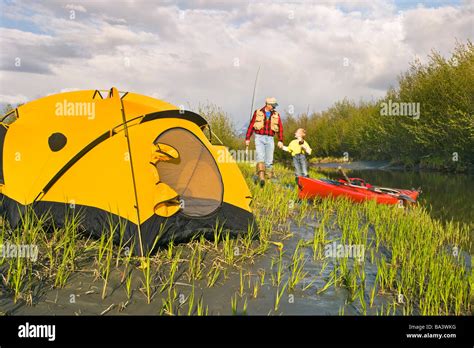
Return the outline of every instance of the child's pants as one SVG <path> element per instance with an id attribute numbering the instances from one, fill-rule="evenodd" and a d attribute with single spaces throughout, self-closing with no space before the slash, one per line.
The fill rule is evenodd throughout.
<path id="1" fill-rule="evenodd" d="M 308 177 L 307 164 L 306 158 L 304 154 L 298 154 L 294 156 L 293 157 L 293 162 L 295 169 L 295 173 L 296 177 L 301 176 Z"/>

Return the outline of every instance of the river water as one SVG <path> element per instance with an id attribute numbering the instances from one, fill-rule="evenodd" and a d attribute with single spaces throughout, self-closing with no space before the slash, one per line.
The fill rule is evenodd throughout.
<path id="1" fill-rule="evenodd" d="M 330 286 L 323 292 L 334 268 L 334 260 L 313 260 L 311 248 L 304 248 L 306 255 L 304 270 L 307 274 L 294 292 L 284 291 L 279 307 L 275 309 L 275 300 L 280 288 L 272 285 L 272 278 L 277 267 L 272 262 L 277 259 L 278 253 L 277 248 L 272 245 L 266 253 L 245 265 L 245 271 L 230 266 L 227 276 L 221 275 L 215 286 L 209 287 L 205 276 L 195 284 L 196 299 L 201 298 L 209 310 L 209 314 L 232 314 L 231 305 L 233 298 L 237 303 L 238 313 L 242 313 L 248 302 L 247 314 L 258 315 L 362 315 L 363 311 L 358 301 L 349 301 L 349 291 L 343 287 Z M 89 271 L 76 273 L 64 288 L 55 289 L 45 284 L 37 292 L 41 294 L 33 306 L 13 302 L 10 297 L 0 295 L 0 312 L 19 315 L 48 314 L 78 315 L 82 314 L 97 315 L 106 312 L 113 315 L 121 314 L 155 315 L 161 313 L 165 292 L 158 291 L 151 304 L 146 302 L 142 289 L 144 284 L 140 277 L 141 270 L 134 273 L 131 299 L 127 299 L 121 280 L 121 273 L 117 270 L 110 275 L 110 291 L 105 299 L 101 298 L 102 282 L 98 282 L 95 274 Z M 398 188 L 421 188 L 423 192 L 419 200 L 420 204 L 431 209 L 431 215 L 444 221 L 452 220 L 473 225 L 472 193 L 474 188 L 474 176 L 428 172 L 411 172 L 382 170 L 383 164 L 352 165 L 347 171 L 350 177 L 359 177 L 375 185 Z M 293 221 L 289 221 L 291 234 L 284 241 L 284 252 L 282 258 L 283 277 L 282 284 L 287 280 L 289 267 L 293 253 L 300 240 L 311 241 L 315 230 L 319 223 L 308 218 L 300 227 Z M 387 305 L 394 301 L 393 293 L 375 295 L 374 306 L 367 309 L 367 314 L 373 315 L 377 314 L 377 309 Z M 377 268 L 375 264 L 366 261 L 365 266 L 367 289 L 372 289 L 376 280 Z M 189 296 L 191 287 L 182 271 L 177 280 L 176 292 Z M 252 289 L 262 270 L 266 271 L 265 280 L 260 289 L 256 298 L 252 298 Z M 333 178 L 339 178 L 335 164 L 320 169 L 326 175 Z M 341 233 L 337 231 L 328 230 L 327 239 L 336 241 Z M 243 298 L 237 295 L 243 284 L 247 284 L 247 279 L 251 279 L 251 285 L 245 285 Z M 74 304 L 69 303 L 71 294 L 79 294 Z M 363 297 L 368 301 L 371 293 L 367 290 Z M 212 257 L 207 264 L 206 273 L 211 268 Z M 310 287 L 306 290 L 301 289 L 309 283 Z M 94 269 L 92 265 L 85 268 Z"/>
<path id="2" fill-rule="evenodd" d="M 363 163 L 365 164 L 348 165 L 346 171 L 350 177 L 355 177 L 362 178 L 374 185 L 386 187 L 408 189 L 421 187 L 422 193 L 419 198 L 419 204 L 429 209 L 432 216 L 443 221 L 451 221 L 463 223 L 470 225 L 470 231 L 471 241 L 474 240 L 474 206 L 473 202 L 474 182 L 474 175 L 433 172 L 376 169 L 379 164 Z M 318 166 L 323 173 L 331 178 L 340 178 L 341 176 L 336 169 L 338 165 L 332 164 L 320 164 Z M 473 250 L 471 245 L 471 255 Z"/>

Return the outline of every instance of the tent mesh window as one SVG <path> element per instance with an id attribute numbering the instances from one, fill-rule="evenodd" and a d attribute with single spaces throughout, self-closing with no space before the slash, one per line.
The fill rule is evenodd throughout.
<path id="1" fill-rule="evenodd" d="M 209 215 L 218 209 L 222 203 L 223 195 L 223 185 L 221 176 L 215 160 L 212 155 L 203 143 L 194 134 L 187 130 L 182 128 L 173 128 L 162 133 L 154 142 L 155 145 L 159 143 L 170 145 L 178 151 L 180 157 L 167 161 L 159 161 L 156 165 L 160 177 L 160 181 L 168 185 L 178 193 L 183 202 L 183 206 L 182 210 L 183 214 L 196 217 Z"/>
<path id="2" fill-rule="evenodd" d="M 13 110 L 12 110 L 3 116 L 3 117 L 0 122 L 4 123 L 5 124 L 11 124 L 17 120 L 18 119 L 17 110 L 15 109 Z"/>

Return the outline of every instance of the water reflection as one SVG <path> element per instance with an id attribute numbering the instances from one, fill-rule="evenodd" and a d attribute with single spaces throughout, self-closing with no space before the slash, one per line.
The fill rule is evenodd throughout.
<path id="1" fill-rule="evenodd" d="M 474 207 L 472 198 L 474 190 L 474 176 L 463 174 L 451 174 L 435 172 L 417 172 L 397 171 L 377 170 L 370 169 L 366 170 L 347 170 L 348 176 L 364 178 L 367 182 L 375 185 L 387 187 L 411 189 L 421 187 L 422 193 L 419 199 L 419 203 L 430 209 L 431 215 L 443 221 L 450 221 L 466 223 L 470 226 L 471 241 L 474 240 Z M 336 170 L 329 168 L 320 169 L 328 176 L 332 178 L 340 178 L 340 174 Z"/>

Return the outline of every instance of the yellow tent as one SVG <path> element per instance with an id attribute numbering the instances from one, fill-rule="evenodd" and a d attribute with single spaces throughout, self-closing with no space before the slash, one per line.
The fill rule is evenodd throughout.
<path id="1" fill-rule="evenodd" d="M 35 100 L 19 107 L 4 117 L 0 127 L 0 189 L 3 196 L 3 209 L 7 220 L 14 226 L 18 224 L 28 205 L 40 214 L 49 211 L 57 224 L 62 224 L 68 210 L 80 211 L 83 217 L 82 224 L 89 231 L 99 237 L 111 217 L 116 221 L 126 221 L 125 240 L 134 243 L 136 252 L 147 252 L 161 233 L 157 246 L 173 240 L 177 242 L 186 241 L 199 233 L 210 233 L 219 221 L 234 234 L 254 228 L 253 216 L 250 209 L 250 192 L 240 171 L 225 147 L 211 144 L 204 132 L 209 126 L 201 116 L 156 99 L 128 92 L 122 95 L 113 87 L 105 97 L 98 91 L 90 90 L 62 93 Z"/>

